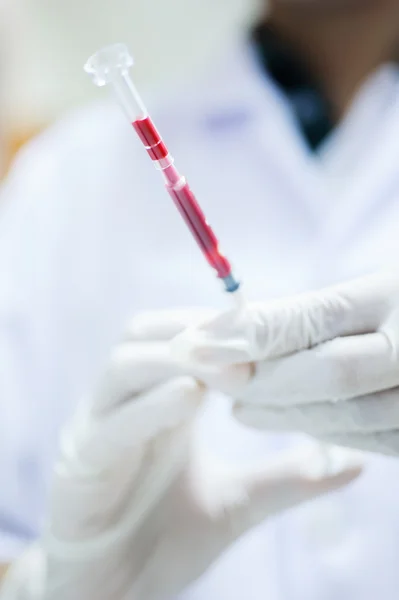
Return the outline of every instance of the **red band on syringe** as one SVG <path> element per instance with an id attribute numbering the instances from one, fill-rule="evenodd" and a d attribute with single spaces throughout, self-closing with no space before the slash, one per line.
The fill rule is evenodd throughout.
<path id="1" fill-rule="evenodd" d="M 231 275 L 231 266 L 228 260 L 219 250 L 218 241 L 212 229 L 208 223 L 192 191 L 187 183 L 171 163 L 162 168 L 167 183 L 166 188 L 208 262 L 216 271 L 219 278 L 225 279 Z M 135 120 L 132 124 L 149 155 L 153 161 L 160 161 L 169 155 L 168 150 L 149 116 Z"/>
<path id="2" fill-rule="evenodd" d="M 152 160 L 160 160 L 168 155 L 168 150 L 155 126 L 149 116 L 137 120 L 132 123 L 134 128 Z"/>

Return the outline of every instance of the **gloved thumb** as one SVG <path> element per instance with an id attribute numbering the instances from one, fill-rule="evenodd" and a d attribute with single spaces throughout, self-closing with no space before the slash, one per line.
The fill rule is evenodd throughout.
<path id="1" fill-rule="evenodd" d="M 135 456 L 140 462 L 142 453 L 149 443 L 169 432 L 173 436 L 175 430 L 192 420 L 202 402 L 206 389 L 190 377 L 180 377 L 159 385 L 145 392 L 138 397 L 126 398 L 116 411 L 103 415 L 93 415 L 87 406 L 83 404 L 69 427 L 65 429 L 61 446 L 61 458 L 69 473 L 96 473 L 108 470 L 121 458 L 129 456 L 131 469 Z"/>
<path id="2" fill-rule="evenodd" d="M 317 444 L 302 451 L 296 451 L 265 465 L 252 470 L 230 475 L 230 484 L 226 487 L 232 491 L 224 511 L 225 517 L 228 521 L 230 535 L 235 539 L 270 516 L 327 493 L 332 492 L 352 482 L 361 473 L 363 464 L 358 452 L 345 450 L 335 447 L 329 447 L 328 450 Z"/>
<path id="3" fill-rule="evenodd" d="M 172 344 L 173 354 L 180 360 L 195 364 L 227 365 L 252 362 L 278 357 L 306 349 L 337 337 L 375 332 L 392 309 L 392 300 L 398 298 L 397 284 L 392 284 L 392 277 L 382 274 L 361 279 L 315 292 L 303 294 L 266 303 L 247 304 L 243 302 L 233 309 L 206 320 L 202 324 L 190 327 L 176 337 Z"/>

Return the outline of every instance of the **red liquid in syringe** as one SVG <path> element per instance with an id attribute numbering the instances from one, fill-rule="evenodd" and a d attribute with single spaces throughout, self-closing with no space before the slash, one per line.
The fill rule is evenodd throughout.
<path id="1" fill-rule="evenodd" d="M 132 124 L 152 160 L 161 163 L 165 162 L 162 171 L 166 181 L 166 188 L 210 265 L 214 268 L 221 279 L 225 279 L 231 275 L 231 267 L 229 262 L 219 251 L 217 238 L 208 223 L 194 195 L 185 179 L 167 159 L 169 155 L 168 150 L 149 116 L 135 120 Z"/>

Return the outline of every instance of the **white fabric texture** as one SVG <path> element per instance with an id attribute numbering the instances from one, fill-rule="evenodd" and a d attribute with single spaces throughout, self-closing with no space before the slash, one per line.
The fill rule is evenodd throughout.
<path id="1" fill-rule="evenodd" d="M 396 272 L 375 275 L 338 286 L 268 304 L 243 304 L 241 308 L 222 314 L 184 332 L 174 340 L 174 351 L 181 359 L 193 364 L 230 366 L 253 363 L 254 377 L 243 389 L 232 392 L 235 399 L 234 413 L 244 424 L 271 431 L 303 431 L 315 437 L 359 449 L 399 456 L 399 279 Z"/>
<path id="2" fill-rule="evenodd" d="M 0 596 L 1 600 L 44 600 L 45 594 L 47 574 L 46 556 L 42 547 L 38 545 L 34 545 L 24 551 L 9 569 L 7 574 L 4 578 L 0 585 Z"/>

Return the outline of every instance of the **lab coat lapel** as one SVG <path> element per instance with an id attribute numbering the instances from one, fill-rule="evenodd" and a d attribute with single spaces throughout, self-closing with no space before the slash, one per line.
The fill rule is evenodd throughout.
<path id="1" fill-rule="evenodd" d="M 257 132 L 257 145 L 264 158 L 265 163 L 264 167 L 270 177 L 278 178 L 282 198 L 287 200 L 293 215 L 298 211 L 302 214 L 306 212 L 307 218 L 316 226 L 325 218 L 327 187 L 313 155 L 302 138 L 289 107 L 283 97 L 278 98 L 280 92 L 270 89 L 269 102 L 263 113 L 259 115 L 256 128 Z"/>
<path id="2" fill-rule="evenodd" d="M 362 225 L 366 225 L 368 220 L 373 218 L 376 208 L 381 212 L 381 203 L 399 202 L 399 78 L 396 72 L 396 82 L 391 82 L 391 95 L 384 103 L 373 97 L 373 93 L 381 93 L 381 84 L 385 83 L 377 76 L 372 84 L 374 91 L 367 84 L 361 94 L 361 98 L 354 105 L 342 127 L 342 131 L 338 130 L 336 135 L 342 138 L 334 141 L 338 142 L 337 152 L 344 153 L 340 158 L 341 161 L 353 162 L 353 154 L 358 154 L 358 160 L 352 171 L 345 179 L 345 183 L 338 197 L 331 197 L 331 204 L 334 208 L 325 224 L 325 233 L 334 237 L 335 241 L 343 243 Z M 370 111 L 363 105 L 370 102 Z"/>
<path id="3" fill-rule="evenodd" d="M 389 66 L 372 75 L 360 91 L 347 117 L 337 132 L 338 137 L 346 136 L 347 140 L 338 139 L 337 153 L 346 151 L 359 154 L 358 163 L 346 179 L 338 198 L 317 157 L 308 147 L 295 122 L 295 118 L 285 96 L 258 66 L 252 47 L 247 47 L 243 53 L 242 67 L 239 72 L 240 86 L 248 93 L 245 99 L 253 115 L 251 137 L 253 141 L 252 152 L 263 157 L 265 170 L 269 176 L 278 178 L 281 195 L 276 201 L 288 201 L 292 219 L 297 214 L 306 212 L 309 223 L 320 233 L 315 238 L 316 246 L 321 238 L 334 238 L 334 243 L 340 240 L 344 241 L 361 224 L 373 217 L 375 208 L 383 202 L 399 202 L 399 165 L 398 161 L 399 139 L 399 77 L 397 69 Z M 353 156 L 348 156 L 348 160 L 353 161 Z"/>
<path id="4" fill-rule="evenodd" d="M 242 152 L 250 152 L 256 162 L 267 174 L 269 179 L 276 177 L 278 181 L 278 187 L 281 191 L 278 198 L 269 201 L 288 202 L 293 217 L 297 210 L 303 215 L 305 211 L 309 220 L 316 226 L 325 216 L 325 202 L 323 198 L 327 192 L 324 180 L 312 153 L 308 148 L 300 133 L 286 98 L 267 76 L 258 64 L 253 48 L 248 44 L 243 44 L 238 53 L 233 53 L 231 61 L 235 68 L 224 67 L 224 76 L 218 75 L 218 89 L 216 102 L 213 97 L 211 107 L 206 106 L 205 113 L 209 116 L 240 114 L 249 116 L 245 121 L 245 131 L 246 149 Z"/>

